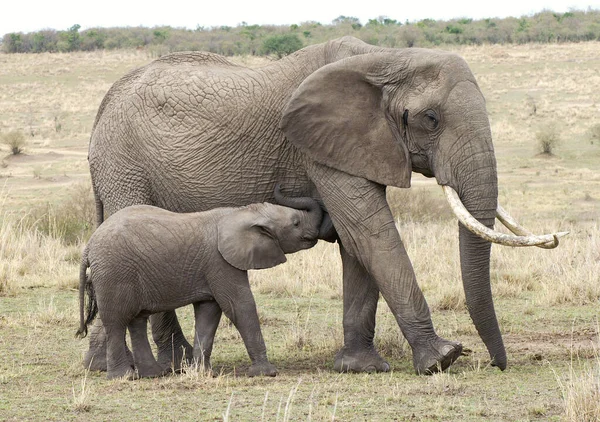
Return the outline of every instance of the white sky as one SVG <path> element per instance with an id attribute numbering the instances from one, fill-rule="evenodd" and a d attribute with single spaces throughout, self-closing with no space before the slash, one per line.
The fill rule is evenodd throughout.
<path id="1" fill-rule="evenodd" d="M 161 25 L 194 29 L 199 25 L 207 27 L 226 25 L 235 27 L 243 21 L 249 24 L 288 24 L 314 21 L 327 24 L 340 15 L 358 17 L 363 25 L 369 19 L 384 15 L 402 22 L 419 20 L 427 18 L 438 19 L 448 19 L 460 17 L 469 17 L 474 19 L 528 15 L 547 9 L 562 13 L 574 8 L 579 10 L 600 9 L 600 0 L 382 0 L 377 1 L 361 0 L 166 0 L 161 1 L 151 0 L 46 0 L 6 0 L 0 10 L 0 36 L 10 32 L 31 32 L 46 28 L 64 30 L 77 23 L 84 29 L 92 27 L 139 26 L 151 27 Z"/>

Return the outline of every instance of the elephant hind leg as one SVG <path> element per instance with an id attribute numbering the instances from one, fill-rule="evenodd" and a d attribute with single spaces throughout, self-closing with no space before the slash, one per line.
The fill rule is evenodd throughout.
<path id="1" fill-rule="evenodd" d="M 140 378 L 150 378 L 163 376 L 170 372 L 160 366 L 154 357 L 148 340 L 147 329 L 147 317 L 137 317 L 129 323 L 128 327 L 131 337 L 131 342 L 134 362 L 137 374 Z"/>
<path id="2" fill-rule="evenodd" d="M 134 368 L 127 353 L 125 338 L 126 334 L 126 324 L 111 323 L 107 324 L 105 320 L 104 328 L 106 332 L 107 356 L 107 379 L 121 378 L 125 377 L 133 380 L 135 373 Z"/>
<path id="3" fill-rule="evenodd" d="M 86 369 L 93 371 L 106 371 L 107 367 L 106 356 L 107 351 L 106 348 L 106 336 L 103 324 L 99 317 L 94 320 L 89 332 L 89 348 L 84 357 L 83 364 Z"/>

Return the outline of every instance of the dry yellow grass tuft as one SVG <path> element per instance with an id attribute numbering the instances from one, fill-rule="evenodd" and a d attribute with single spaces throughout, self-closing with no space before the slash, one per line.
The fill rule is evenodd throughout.
<path id="1" fill-rule="evenodd" d="M 568 373 L 565 375 L 556 374 L 557 380 L 560 386 L 563 397 L 563 403 L 566 420 L 572 422 L 592 422 L 600 420 L 600 325 L 597 329 L 597 337 L 594 346 L 594 359 L 588 360 L 575 354 L 572 355 L 571 362 Z"/>

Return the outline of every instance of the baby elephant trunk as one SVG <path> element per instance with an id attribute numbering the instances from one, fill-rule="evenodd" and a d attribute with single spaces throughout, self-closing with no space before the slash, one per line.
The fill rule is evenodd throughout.
<path id="1" fill-rule="evenodd" d="M 276 185 L 274 194 L 277 204 L 300 210 L 306 211 L 309 215 L 310 221 L 314 227 L 322 227 L 323 212 L 318 202 L 312 198 L 308 197 L 286 197 L 281 192 L 280 185 Z"/>

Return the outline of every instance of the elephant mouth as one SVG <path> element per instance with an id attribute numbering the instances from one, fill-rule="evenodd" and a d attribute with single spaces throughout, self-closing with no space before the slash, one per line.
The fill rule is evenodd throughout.
<path id="1" fill-rule="evenodd" d="M 307 245 L 311 245 L 309 247 L 315 246 L 318 241 L 318 239 L 315 235 L 315 237 L 306 237 L 302 239 L 303 243 Z"/>
<path id="2" fill-rule="evenodd" d="M 536 235 L 521 226 L 498 204 L 495 217 L 515 235 L 501 233 L 487 227 L 470 214 L 460 199 L 458 193 L 450 186 L 442 185 L 448 203 L 460 222 L 470 231 L 476 235 L 490 242 L 514 247 L 535 246 L 547 249 L 552 249 L 558 246 L 560 237 L 567 235 L 570 232 L 561 232 L 550 234 L 540 235 Z"/>

